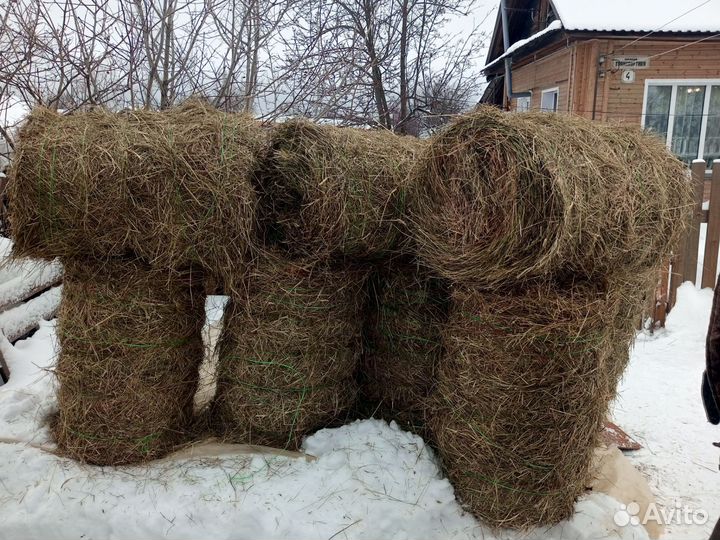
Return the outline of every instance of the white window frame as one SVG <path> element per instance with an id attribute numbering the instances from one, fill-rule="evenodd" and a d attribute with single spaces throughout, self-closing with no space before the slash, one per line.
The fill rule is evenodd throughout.
<path id="1" fill-rule="evenodd" d="M 516 98 L 516 112 L 526 112 L 531 110 L 532 108 L 532 92 L 530 92 L 530 96 L 527 96 Z M 521 110 L 519 105 L 521 100 L 526 100 L 527 106 L 527 108 Z"/>
<path id="2" fill-rule="evenodd" d="M 704 159 L 705 139 L 707 130 L 708 112 L 710 101 L 711 86 L 720 86 L 720 79 L 646 79 L 644 91 L 641 118 L 641 128 L 645 130 L 646 112 L 648 93 L 650 86 L 671 86 L 671 95 L 669 107 L 668 126 L 666 141 L 667 148 L 671 148 L 674 125 L 675 109 L 678 86 L 705 86 L 705 92 L 699 137 L 698 154 L 697 159 Z"/>
<path id="3" fill-rule="evenodd" d="M 559 86 L 554 87 L 542 90 L 541 95 L 540 105 L 539 109 L 543 112 L 558 112 L 560 103 L 560 97 Z M 543 108 L 542 104 L 544 95 L 549 93 L 556 93 L 555 109 L 551 111 L 547 109 Z"/>

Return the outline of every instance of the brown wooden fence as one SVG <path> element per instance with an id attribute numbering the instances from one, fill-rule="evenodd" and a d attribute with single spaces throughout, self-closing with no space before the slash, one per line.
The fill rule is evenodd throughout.
<path id="1" fill-rule="evenodd" d="M 654 295 L 646 311 L 646 317 L 652 318 L 653 326 L 664 326 L 666 316 L 676 302 L 677 289 L 682 283 L 689 281 L 704 288 L 715 286 L 718 270 L 718 254 L 720 247 L 720 160 L 714 161 L 711 174 L 707 175 L 705 161 L 698 160 L 689 168 L 695 191 L 695 196 L 692 220 L 685 238 L 673 258 L 664 268 Z M 706 224 L 704 243 L 700 244 L 702 224 Z M 698 265 L 702 254 L 702 265 L 698 273 Z"/>

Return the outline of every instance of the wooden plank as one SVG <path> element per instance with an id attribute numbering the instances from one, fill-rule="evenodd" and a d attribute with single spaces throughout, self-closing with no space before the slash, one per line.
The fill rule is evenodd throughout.
<path id="1" fill-rule="evenodd" d="M 669 292 L 669 260 L 663 266 L 661 270 L 658 287 L 655 296 L 655 307 L 653 315 L 653 323 L 654 327 L 664 327 L 665 325 L 668 308 Z"/>
<path id="2" fill-rule="evenodd" d="M 683 259 L 683 281 L 690 281 L 695 283 L 697 274 L 698 250 L 700 226 L 702 218 L 702 208 L 705 172 L 705 162 L 702 160 L 695 160 L 691 166 L 691 176 L 694 189 L 694 200 L 693 213 L 687 235 L 687 240 L 685 246 L 686 250 Z"/>
<path id="3" fill-rule="evenodd" d="M 709 287 L 714 289 L 717 273 L 717 257 L 720 246 L 720 160 L 715 160 L 713 164 L 707 227 L 702 278 L 701 284 L 703 288 Z"/>
<path id="4" fill-rule="evenodd" d="M 603 423 L 603 430 L 601 434 L 601 441 L 607 446 L 617 446 L 620 450 L 633 451 L 641 449 L 642 445 L 636 441 L 618 426 L 609 420 L 605 420 Z"/>
<path id="5" fill-rule="evenodd" d="M 649 286 L 646 295 L 644 304 L 640 318 L 637 322 L 637 329 L 640 330 L 646 328 L 646 324 L 649 320 L 649 329 L 651 333 L 656 326 L 656 312 L 658 304 L 658 299 L 660 294 L 659 273 L 658 278 Z"/>
<path id="6" fill-rule="evenodd" d="M 671 269 L 669 278 L 668 297 L 668 312 L 675 304 L 677 296 L 676 292 L 678 287 L 683 283 L 683 275 L 680 269 L 684 267 L 683 259 L 685 248 L 684 250 L 684 244 L 679 247 L 678 252 L 671 260 Z"/>

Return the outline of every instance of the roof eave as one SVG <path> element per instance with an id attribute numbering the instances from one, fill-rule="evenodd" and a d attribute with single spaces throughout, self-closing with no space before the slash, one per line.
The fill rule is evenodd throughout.
<path id="1" fill-rule="evenodd" d="M 654 32 L 648 37 L 648 32 L 623 30 L 586 30 L 574 29 L 570 30 L 563 28 L 547 34 L 513 51 L 509 56 L 514 61 L 522 59 L 545 48 L 554 41 L 560 41 L 566 39 L 576 40 L 583 39 L 592 39 L 600 37 L 634 38 L 643 37 L 645 41 L 656 40 L 678 41 L 699 39 L 704 37 L 713 36 L 705 41 L 720 41 L 720 35 L 714 36 L 720 32 L 705 31 L 701 32 Z M 489 78 L 502 73 L 504 69 L 502 60 L 506 57 L 501 55 L 482 68 L 481 72 Z"/>
<path id="2" fill-rule="evenodd" d="M 705 37 L 720 33 L 720 29 L 716 31 L 663 31 L 641 30 L 604 30 L 582 29 L 569 29 L 565 28 L 566 33 L 573 37 L 586 37 L 591 38 L 600 36 L 605 37 L 641 37 L 645 40 L 670 39 L 678 40 L 687 39 L 692 39 L 698 37 Z M 720 34 L 714 39 L 720 40 Z"/>
<path id="3" fill-rule="evenodd" d="M 497 57 L 481 69 L 481 72 L 487 76 L 496 71 L 501 72 L 503 69 L 504 59 L 508 57 L 514 60 L 531 54 L 545 47 L 551 43 L 564 40 L 567 33 L 564 29 L 560 28 L 549 32 L 530 42 L 516 49 L 506 56 L 505 54 Z"/>

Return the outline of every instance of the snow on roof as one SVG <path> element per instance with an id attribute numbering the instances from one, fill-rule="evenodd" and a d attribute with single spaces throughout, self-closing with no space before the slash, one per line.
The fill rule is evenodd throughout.
<path id="1" fill-rule="evenodd" d="M 693 32 L 720 33 L 720 0 L 695 0 L 691 3 L 686 3 L 675 0 L 605 0 L 601 2 L 594 0 L 551 0 L 558 19 L 549 24 L 546 28 L 526 38 L 513 43 L 504 53 L 484 66 L 483 70 L 490 68 L 514 52 L 549 33 L 563 28 L 569 31 L 617 31 L 640 32 Z"/>
<path id="2" fill-rule="evenodd" d="M 596 0 L 552 0 L 553 7 L 564 28 L 568 30 L 609 31 L 635 31 L 648 32 L 652 31 L 673 32 L 720 32 L 720 0 L 693 0 L 686 2 L 675 0 L 605 0 L 601 2 Z"/>
<path id="3" fill-rule="evenodd" d="M 558 19 L 549 24 L 546 28 L 524 39 L 519 40 L 511 45 L 503 54 L 499 56 L 489 63 L 484 66 L 483 70 L 488 69 L 517 50 L 547 34 L 553 32 L 562 28 L 562 24 Z"/>

